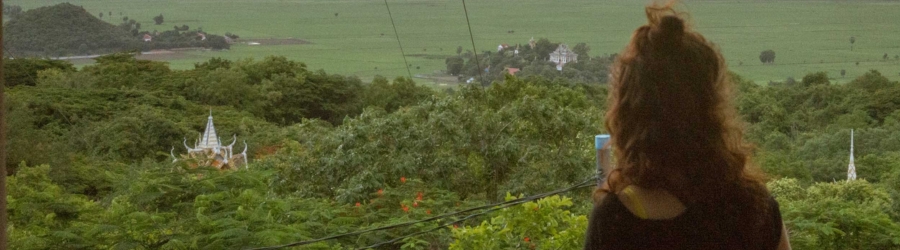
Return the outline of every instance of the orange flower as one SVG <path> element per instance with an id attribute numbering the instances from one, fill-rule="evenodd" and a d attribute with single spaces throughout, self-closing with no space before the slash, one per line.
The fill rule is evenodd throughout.
<path id="1" fill-rule="evenodd" d="M 421 201 L 423 198 L 423 194 L 422 192 L 418 192 L 417 195 L 416 199 L 417 201 Z"/>
<path id="2" fill-rule="evenodd" d="M 361 205 L 361 203 L 360 202 L 356 202 L 355 205 L 356 207 L 360 207 Z"/>
<path id="3" fill-rule="evenodd" d="M 458 228 L 458 225 L 454 224 L 453 223 L 453 228 Z"/>
<path id="4" fill-rule="evenodd" d="M 404 212 L 408 212 L 409 211 L 409 207 L 405 206 L 407 205 L 402 205 L 402 209 Z"/>
<path id="5" fill-rule="evenodd" d="M 400 179 L 401 183 L 405 183 L 406 182 L 406 178 L 405 177 L 401 177 Z"/>
<path id="6" fill-rule="evenodd" d="M 383 195 L 383 189 L 379 189 L 377 192 L 378 195 L 381 196 Z"/>
<path id="7" fill-rule="evenodd" d="M 431 210 L 426 210 L 426 214 L 430 214 L 429 215 L 431 214 Z"/>
<path id="8" fill-rule="evenodd" d="M 416 201 L 414 201 L 413 205 L 414 207 L 418 207 L 418 202 Z"/>
<path id="9" fill-rule="evenodd" d="M 525 237 L 524 240 L 526 242 L 530 242 L 530 238 L 529 237 Z"/>

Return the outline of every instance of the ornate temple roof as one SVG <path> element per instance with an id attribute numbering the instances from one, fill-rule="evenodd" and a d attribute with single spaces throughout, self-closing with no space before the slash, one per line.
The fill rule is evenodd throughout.
<path id="1" fill-rule="evenodd" d="M 216 132 L 211 111 L 210 112 L 206 127 L 203 133 L 199 135 L 193 148 L 187 145 L 187 138 L 184 139 L 183 144 L 188 153 L 181 158 L 190 158 L 195 160 L 195 165 L 205 165 L 212 166 L 220 170 L 227 169 L 235 169 L 239 166 L 247 167 L 248 162 L 247 155 L 247 145 L 245 140 L 242 153 L 234 154 L 233 147 L 236 142 L 237 137 L 234 135 L 231 143 L 226 146 L 222 145 L 221 141 Z M 173 159 L 173 163 L 180 159 L 174 155 L 174 146 L 170 153 Z"/>

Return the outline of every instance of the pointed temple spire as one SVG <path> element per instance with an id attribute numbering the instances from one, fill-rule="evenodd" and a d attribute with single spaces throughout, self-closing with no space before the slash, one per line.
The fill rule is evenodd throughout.
<path id="1" fill-rule="evenodd" d="M 854 180 L 858 179 L 857 178 L 854 161 L 854 145 L 853 134 L 853 130 L 851 130 L 851 139 L 850 156 L 848 168 L 847 179 L 849 181 Z"/>
<path id="2" fill-rule="evenodd" d="M 214 126 L 213 119 L 211 112 L 204 132 L 200 140 L 200 145 L 198 145 L 198 148 L 206 149 L 207 148 L 212 149 L 220 147 L 219 141 Z"/>

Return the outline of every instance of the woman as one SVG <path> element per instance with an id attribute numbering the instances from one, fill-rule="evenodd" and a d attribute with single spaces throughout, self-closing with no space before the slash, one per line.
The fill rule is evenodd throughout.
<path id="1" fill-rule="evenodd" d="M 730 102 L 731 84 L 726 76 L 724 61 L 717 49 L 700 34 L 689 29 L 679 13 L 669 5 L 646 7 L 649 23 L 636 29 L 629 44 L 614 64 L 606 126 L 612 137 L 610 143 L 615 150 L 616 168 L 607 172 L 607 181 L 595 194 L 595 207 L 590 219 L 585 249 L 790 249 L 777 204 L 766 189 L 760 173 L 753 172 L 749 162 L 750 148 L 743 140 L 739 118 Z"/>

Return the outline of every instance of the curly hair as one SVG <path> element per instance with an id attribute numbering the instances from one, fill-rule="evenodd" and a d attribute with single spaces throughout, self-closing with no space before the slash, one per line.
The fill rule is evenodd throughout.
<path id="1" fill-rule="evenodd" d="M 615 150 L 616 169 L 607 174 L 612 193 L 632 184 L 645 188 L 666 190 L 686 205 L 713 213 L 726 213 L 739 219 L 764 218 L 768 210 L 768 192 L 763 181 L 763 176 L 750 162 L 752 146 L 743 140 L 743 125 L 731 101 L 733 92 L 724 61 L 716 46 L 686 25 L 682 13 L 675 11 L 670 3 L 663 6 L 648 6 L 645 10 L 649 22 L 634 31 L 629 44 L 613 64 L 605 126 L 612 136 L 611 143 Z"/>

